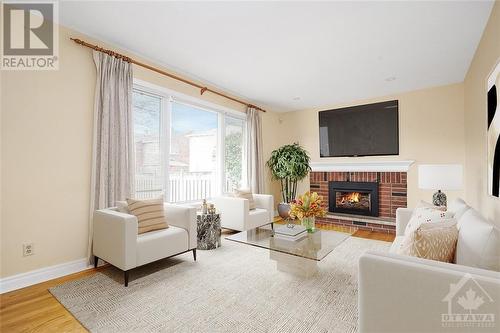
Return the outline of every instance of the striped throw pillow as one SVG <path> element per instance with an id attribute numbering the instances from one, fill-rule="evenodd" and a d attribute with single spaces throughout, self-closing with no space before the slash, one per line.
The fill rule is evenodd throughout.
<path id="1" fill-rule="evenodd" d="M 235 189 L 234 192 L 234 197 L 245 199 L 247 199 L 249 202 L 249 209 L 251 210 L 256 209 L 256 205 L 254 200 L 253 195 L 251 191 L 247 189 Z"/>
<path id="2" fill-rule="evenodd" d="M 157 199 L 145 200 L 141 200 L 127 199 L 129 213 L 137 217 L 138 223 L 138 234 L 146 233 L 146 232 L 168 228 L 168 225 L 166 221 L 164 209 L 163 197 Z"/>

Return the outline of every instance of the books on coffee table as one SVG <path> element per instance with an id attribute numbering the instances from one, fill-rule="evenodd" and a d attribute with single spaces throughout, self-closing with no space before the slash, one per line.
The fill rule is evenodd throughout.
<path id="1" fill-rule="evenodd" d="M 296 225 L 292 228 L 290 228 L 285 225 L 286 226 L 281 226 L 274 229 L 274 237 L 282 239 L 291 241 L 295 241 L 307 236 L 307 233 L 306 228 L 300 225 Z"/>

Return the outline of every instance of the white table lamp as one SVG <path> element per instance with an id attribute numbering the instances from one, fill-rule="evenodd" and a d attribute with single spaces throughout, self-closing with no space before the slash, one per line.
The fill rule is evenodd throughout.
<path id="1" fill-rule="evenodd" d="M 418 181 L 420 189 L 425 189 L 438 190 L 433 196 L 433 204 L 437 206 L 446 206 L 447 202 L 446 195 L 441 190 L 458 190 L 462 189 L 463 173 L 463 167 L 459 164 L 434 164 L 432 165 L 419 165 L 418 170 Z"/>

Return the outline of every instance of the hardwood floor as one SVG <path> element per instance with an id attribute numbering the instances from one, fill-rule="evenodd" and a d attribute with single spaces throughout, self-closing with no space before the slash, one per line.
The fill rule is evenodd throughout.
<path id="1" fill-rule="evenodd" d="M 14 291 L 0 295 L 0 332 L 87 332 L 85 328 L 49 293 L 48 289 L 55 285 L 89 276 L 105 267 L 105 266 L 95 269 L 91 269 Z M 357 230 L 352 237 L 358 237 L 392 242 L 395 235 L 362 230 Z M 324 229 L 343 231 L 347 231 L 346 227 L 334 226 L 329 226 Z"/>
<path id="2" fill-rule="evenodd" d="M 395 234 L 377 232 L 366 230 L 362 230 L 352 227 L 330 224 L 315 224 L 321 229 L 338 231 L 343 232 L 351 232 L 353 237 L 365 238 L 368 239 L 385 241 L 389 242 L 393 242 L 395 238 Z M 276 217 L 273 223 L 280 224 L 284 224 L 284 221 L 280 217 Z"/>
<path id="3" fill-rule="evenodd" d="M 102 268 L 88 270 L 52 280 L 21 289 L 0 295 L 0 332 L 88 332 L 47 290 L 51 287 L 69 281 L 79 279 L 93 274 Z"/>

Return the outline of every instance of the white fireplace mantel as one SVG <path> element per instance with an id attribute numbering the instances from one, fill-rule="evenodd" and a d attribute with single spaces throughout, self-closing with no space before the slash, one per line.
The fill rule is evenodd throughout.
<path id="1" fill-rule="evenodd" d="M 313 172 L 385 172 L 407 172 L 411 165 L 415 162 L 412 160 L 398 160 L 396 161 L 375 161 L 341 162 L 311 162 L 310 165 Z"/>

